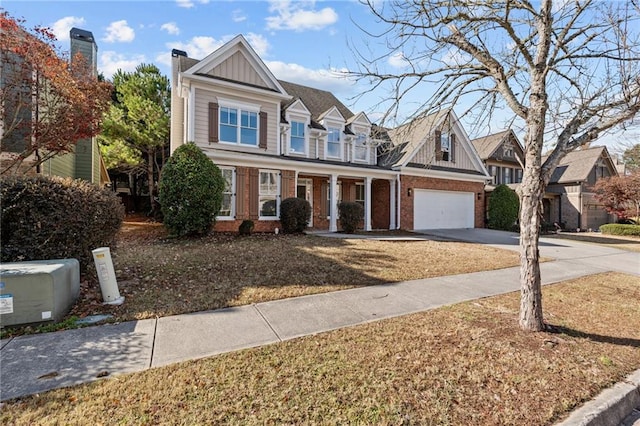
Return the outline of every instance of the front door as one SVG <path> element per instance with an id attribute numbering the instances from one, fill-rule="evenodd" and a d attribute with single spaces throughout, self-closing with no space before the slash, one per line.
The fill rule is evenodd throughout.
<path id="1" fill-rule="evenodd" d="M 312 179 L 298 179 L 296 194 L 296 197 L 304 199 L 308 201 L 311 207 L 311 213 L 312 211 L 311 217 L 309 223 L 309 227 L 313 227 L 313 196 Z"/>

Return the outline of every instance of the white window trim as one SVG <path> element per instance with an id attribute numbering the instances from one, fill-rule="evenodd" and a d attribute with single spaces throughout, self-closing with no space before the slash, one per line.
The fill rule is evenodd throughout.
<path id="1" fill-rule="evenodd" d="M 289 119 L 291 124 L 289 128 L 288 147 L 288 151 L 289 155 L 309 157 L 309 126 L 307 121 L 302 121 L 294 119 Z M 304 127 L 304 152 L 293 152 L 291 147 L 292 145 L 292 136 L 293 122 L 302 123 Z"/>
<path id="2" fill-rule="evenodd" d="M 218 98 L 219 111 L 218 124 L 219 143 L 228 145 L 245 147 L 250 148 L 259 148 L 260 142 L 260 117 L 261 105 L 246 103 L 220 98 Z M 224 141 L 222 138 L 221 126 L 223 125 L 220 119 L 222 108 L 229 108 L 236 109 L 238 117 L 237 116 L 238 123 L 236 127 L 237 129 L 237 142 Z M 256 121 L 256 144 L 254 145 L 241 143 L 241 119 L 242 111 L 257 113 Z"/>
<path id="3" fill-rule="evenodd" d="M 352 147 L 352 158 L 354 162 L 363 163 L 369 163 L 371 154 L 370 150 L 371 148 L 369 144 L 369 139 L 366 134 L 361 132 L 361 133 L 356 134 L 353 140 Z M 365 135 L 365 159 L 358 159 L 356 155 L 357 149 L 357 142 L 359 134 Z"/>
<path id="4" fill-rule="evenodd" d="M 279 170 L 269 169 L 259 169 L 258 180 L 258 208 L 259 220 L 268 221 L 276 221 L 280 219 L 279 209 L 280 207 L 281 176 L 281 172 Z M 260 216 L 260 205 L 259 201 L 261 196 L 260 187 L 260 174 L 264 172 L 265 173 L 277 173 L 276 188 L 276 193 L 275 197 L 276 205 L 276 216 Z"/>
<path id="5" fill-rule="evenodd" d="M 230 212 L 230 216 L 216 216 L 216 220 L 224 221 L 228 221 L 235 220 L 236 206 L 236 196 L 237 192 L 236 187 L 236 171 L 235 167 L 219 166 L 220 171 L 227 170 L 232 170 L 231 189 Z"/>
<path id="6" fill-rule="evenodd" d="M 327 134 L 325 138 L 325 159 L 330 159 L 344 161 L 344 145 L 345 139 L 343 135 L 344 131 L 344 127 L 342 124 L 334 125 L 328 124 L 325 126 L 327 129 Z M 328 149 L 329 145 L 329 141 L 330 129 L 337 129 L 339 137 L 339 156 L 329 156 L 329 151 Z"/>
<path id="7" fill-rule="evenodd" d="M 355 192 L 356 197 L 354 201 L 357 202 L 362 202 L 363 207 L 365 206 L 366 202 L 366 192 L 365 183 L 363 182 L 357 182 L 355 183 L 356 189 L 356 194 Z M 358 188 L 361 187 L 362 189 L 362 194 L 363 198 L 359 199 L 357 198 L 358 192 L 357 188 Z"/>

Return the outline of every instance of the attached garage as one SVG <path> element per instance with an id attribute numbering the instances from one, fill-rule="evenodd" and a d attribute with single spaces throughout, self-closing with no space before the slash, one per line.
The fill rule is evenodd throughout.
<path id="1" fill-rule="evenodd" d="M 474 202 L 475 194 L 471 192 L 461 192 L 434 190 L 414 189 L 414 224 L 413 228 L 417 230 L 422 229 L 444 229 L 467 228 L 474 228 Z"/>

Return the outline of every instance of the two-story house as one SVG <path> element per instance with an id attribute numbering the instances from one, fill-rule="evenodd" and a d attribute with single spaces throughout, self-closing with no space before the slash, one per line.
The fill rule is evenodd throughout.
<path id="1" fill-rule="evenodd" d="M 255 221 L 257 231 L 270 231 L 279 226 L 279 207 L 282 199 L 295 196 L 307 199 L 312 207 L 311 228 L 336 232 L 339 222 L 337 206 L 340 201 L 354 201 L 362 204 L 365 210 L 364 229 L 415 229 L 413 194 L 423 189 L 451 193 L 466 192 L 464 206 L 473 219 L 455 223 L 471 227 L 483 224 L 474 220 L 476 204 L 481 204 L 482 185 L 488 177 L 479 159 L 471 159 L 475 153 L 458 122 L 443 119 L 413 135 L 411 143 L 395 143 L 377 137 L 365 112 L 354 113 L 329 92 L 276 79 L 245 39 L 239 35 L 200 61 L 189 57 L 179 49 L 172 51 L 171 151 L 187 141 L 194 141 L 222 171 L 226 184 L 223 206 L 215 229 L 235 231 L 244 219 Z M 425 144 L 434 142 L 438 128 L 449 130 L 451 125 L 458 134 L 459 162 L 454 166 L 453 157 L 441 158 L 438 164 L 426 163 L 434 159 L 417 155 Z M 392 163 L 381 163 L 377 147 L 383 142 L 396 154 Z M 426 228 L 444 227 L 448 224 L 423 222 L 417 224 Z M 444 152 L 450 145 L 446 142 L 439 147 Z"/>
<path id="2" fill-rule="evenodd" d="M 488 186 L 489 190 L 498 185 L 503 184 L 516 184 L 522 182 L 522 178 L 524 157 L 524 151 L 521 143 L 513 131 L 511 129 L 474 139 L 471 142 L 477 151 L 492 179 Z"/>
<path id="3" fill-rule="evenodd" d="M 597 146 L 576 150 L 568 153 L 561 161 L 554 171 L 547 187 L 544 201 L 544 219 L 549 223 L 558 223 L 566 229 L 597 230 L 601 225 L 615 221 L 615 217 L 607 213 L 603 205 L 596 200 L 592 189 L 598 180 L 618 174 L 615 164 L 605 146 Z"/>

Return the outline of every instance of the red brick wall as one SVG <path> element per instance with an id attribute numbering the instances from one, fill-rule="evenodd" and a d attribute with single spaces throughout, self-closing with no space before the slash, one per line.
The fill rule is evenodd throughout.
<path id="1" fill-rule="evenodd" d="M 438 179 L 423 177 L 401 175 L 401 185 L 400 198 L 401 202 L 400 223 L 400 228 L 409 230 L 413 229 L 413 213 L 414 205 L 413 201 L 414 193 L 410 197 L 407 189 L 424 189 L 454 191 L 471 192 L 476 194 L 474 198 L 475 203 L 474 210 L 474 224 L 476 228 L 484 228 L 484 184 L 480 182 L 473 182 L 450 180 Z M 477 194 L 481 194 L 479 201 Z"/>
<path id="2" fill-rule="evenodd" d="M 249 167 L 237 167 L 236 171 L 242 169 L 246 170 L 244 188 L 236 187 L 236 198 L 243 197 L 243 207 L 242 212 L 237 208 L 238 204 L 236 201 L 236 220 L 218 220 L 215 225 L 214 230 L 218 232 L 238 232 L 239 227 L 243 220 L 249 218 Z M 295 171 L 281 170 L 282 176 L 290 179 L 281 179 L 281 193 L 282 199 L 295 196 Z M 254 232 L 274 232 L 275 228 L 281 228 L 280 220 L 254 220 Z M 282 186 L 282 182 L 288 182 L 287 187 Z"/>
<path id="3" fill-rule="evenodd" d="M 372 229 L 389 229 L 390 221 L 390 183 L 388 180 L 380 179 L 374 179 L 372 182 L 371 194 L 372 198 L 372 215 L 371 219 L 372 223 Z"/>

